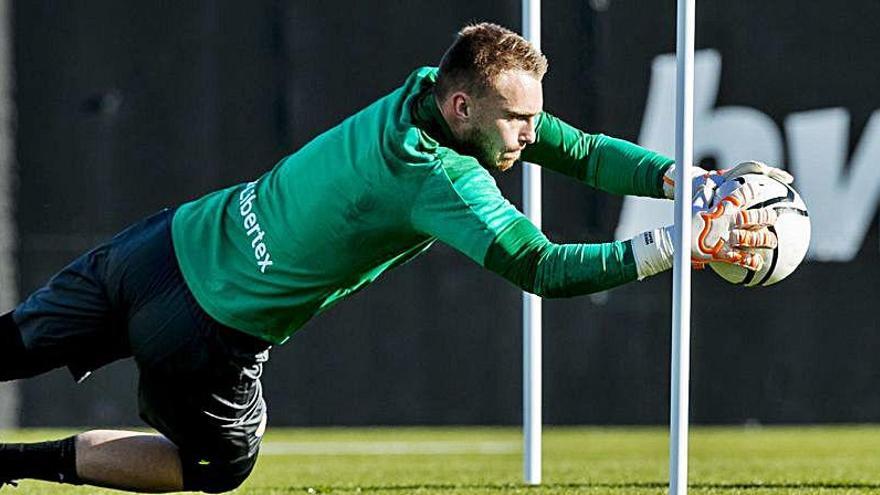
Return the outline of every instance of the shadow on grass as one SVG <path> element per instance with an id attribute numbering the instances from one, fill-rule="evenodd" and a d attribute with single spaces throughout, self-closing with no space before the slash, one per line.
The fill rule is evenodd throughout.
<path id="1" fill-rule="evenodd" d="M 366 493 L 384 491 L 412 492 L 419 490 L 427 490 L 456 492 L 472 490 L 507 492 L 513 490 L 578 489 L 598 489 L 614 491 L 619 490 L 646 489 L 664 489 L 668 487 L 667 482 L 633 482 L 631 483 L 552 483 L 537 485 L 511 484 L 433 484 L 349 486 L 341 487 L 328 486 L 324 487 L 287 487 L 285 491 L 296 493 Z M 771 490 L 823 489 L 828 490 L 859 490 L 880 491 L 880 482 L 787 482 L 765 483 L 757 482 L 753 483 L 689 483 L 689 488 L 699 490 L 747 490 L 752 489 Z"/>

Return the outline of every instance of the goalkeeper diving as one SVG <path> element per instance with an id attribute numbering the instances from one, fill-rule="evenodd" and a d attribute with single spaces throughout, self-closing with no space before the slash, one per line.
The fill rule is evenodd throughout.
<path id="1" fill-rule="evenodd" d="M 548 61 L 534 46 L 510 30 L 483 22 L 462 29 L 438 66 L 415 69 L 399 88 L 320 135 L 251 182 L 234 185 L 144 219 L 74 261 L 0 320 L 0 380 L 21 379 L 66 366 L 77 380 L 115 360 L 133 357 L 139 371 L 138 396 L 140 416 L 160 434 L 115 430 L 92 430 L 58 440 L 27 444 L 0 444 L 0 484 L 28 478 L 139 491 L 229 491 L 240 485 L 254 469 L 267 416 L 259 377 L 271 346 L 283 344 L 310 319 L 441 241 L 524 290 L 545 297 L 570 297 L 608 289 L 660 273 L 673 265 L 672 227 L 662 226 L 628 240 L 594 244 L 558 244 L 552 242 L 503 196 L 492 177 L 523 159 L 613 194 L 673 199 L 673 160 L 623 140 L 580 131 L 544 110 L 542 84 Z M 715 198 L 717 186 L 746 173 L 763 173 L 791 183 L 789 174 L 757 162 L 746 162 L 721 173 L 695 169 L 691 256 L 696 265 L 720 261 L 758 270 L 764 261 L 755 249 L 775 246 L 773 209 L 746 209 L 761 202 L 760 191 L 747 183 L 725 198 Z"/>

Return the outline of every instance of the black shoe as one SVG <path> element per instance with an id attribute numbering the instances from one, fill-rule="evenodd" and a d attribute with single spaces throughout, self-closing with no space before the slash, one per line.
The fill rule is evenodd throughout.
<path id="1" fill-rule="evenodd" d="M 8 484 L 9 485 L 14 487 L 18 487 L 18 482 L 15 480 L 0 479 L 0 488 L 1 490 L 3 486 Z"/>

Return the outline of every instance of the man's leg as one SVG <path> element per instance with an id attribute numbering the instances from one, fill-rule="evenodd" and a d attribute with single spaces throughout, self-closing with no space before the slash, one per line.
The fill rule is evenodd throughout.
<path id="1" fill-rule="evenodd" d="M 39 479 L 49 481 L 79 484 L 79 480 L 76 472 L 75 437 L 70 437 L 60 440 L 26 444 L 13 443 L 5 444 L 0 444 L 0 487 L 5 483 L 15 484 L 17 480 L 24 478 Z"/>
<path id="2" fill-rule="evenodd" d="M 195 366 L 207 372 L 166 374 L 166 370 L 159 371 L 141 368 L 139 400 L 142 419 L 172 440 L 179 450 L 183 490 L 219 493 L 233 490 L 242 484 L 254 469 L 266 421 L 266 408 L 259 379 L 267 352 L 253 355 L 249 364 L 229 362 L 226 354 L 212 349 L 211 358 L 204 361 L 193 359 Z M 171 358 L 165 363 L 172 368 L 179 368 L 169 362 L 177 359 Z"/>
<path id="3" fill-rule="evenodd" d="M 108 487 L 152 492 L 181 490 L 183 486 L 179 457 L 175 445 L 162 436 L 122 431 L 96 430 L 59 440 L 34 443 L 0 444 L 0 483 L 21 479 L 36 479 L 73 484 L 84 483 Z M 0 380 L 5 380 L 30 377 L 62 365 L 61 360 L 46 357 L 47 353 L 34 352 L 24 345 L 21 333 L 10 312 L 0 317 Z"/>
<path id="4" fill-rule="evenodd" d="M 84 484 L 143 492 L 166 492 L 183 490 L 183 483 L 180 459 L 175 445 L 162 436 L 135 432 L 107 430 L 93 430 L 60 440 L 35 443 L 0 444 L 0 480 L 9 481 L 24 479 L 34 479 L 72 484 Z"/>
<path id="5" fill-rule="evenodd" d="M 183 491 L 183 478 L 180 459 L 177 447 L 163 436 L 136 432 L 109 430 L 92 430 L 76 436 L 76 472 L 83 483 L 105 487 L 147 492 Z"/>
<path id="6" fill-rule="evenodd" d="M 165 211 L 133 226 L 111 240 L 77 259 L 29 297 L 12 312 L 0 316 L 0 380 L 27 378 L 66 365 L 77 379 L 107 363 L 130 355 L 127 331 L 128 308 L 138 305 L 137 297 L 149 299 L 152 294 L 144 289 L 157 286 L 153 280 L 174 268 L 166 262 L 171 255 L 169 226 L 172 213 Z M 140 491 L 178 491 L 183 487 L 181 463 L 176 447 L 164 437 L 131 432 L 93 431 L 56 441 L 25 444 L 0 444 L 0 483 L 28 478 L 76 484 L 91 484 Z M 131 264 L 120 265 L 120 260 Z"/>
<path id="7" fill-rule="evenodd" d="M 231 490 L 242 484 L 254 467 L 266 419 L 259 378 L 270 344 L 221 326 L 202 311 L 185 285 L 176 263 L 170 232 L 171 213 L 167 211 L 143 221 L 74 262 L 19 306 L 14 313 L 0 319 L 0 345 L 0 367 L 0 381 L 31 376 L 66 365 L 76 376 L 133 353 L 140 371 L 139 398 L 142 418 L 166 436 L 162 437 L 126 432 L 90 432 L 56 442 L 9 446 L 8 457 L 0 458 L 0 483 L 27 477 L 72 483 L 85 483 L 137 491 L 191 490 L 217 493 Z M 44 467 L 37 473 L 26 470 L 33 463 Z"/>

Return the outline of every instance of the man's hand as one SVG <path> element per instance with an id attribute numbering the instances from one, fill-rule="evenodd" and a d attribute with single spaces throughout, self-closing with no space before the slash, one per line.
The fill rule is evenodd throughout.
<path id="1" fill-rule="evenodd" d="M 694 267 L 700 269 L 710 262 L 722 262 L 735 264 L 756 271 L 761 269 L 764 261 L 761 255 L 753 250 L 760 248 L 775 248 L 778 241 L 776 235 L 768 228 L 775 223 L 777 216 L 775 210 L 768 208 L 750 210 L 746 209 L 762 200 L 752 183 L 747 183 L 719 201 L 710 209 L 694 206 L 692 245 L 691 253 Z"/>
<path id="2" fill-rule="evenodd" d="M 721 171 L 721 176 L 724 181 L 729 180 L 748 174 L 762 174 L 774 179 L 785 184 L 791 184 L 794 180 L 793 176 L 784 170 L 774 167 L 769 166 L 762 162 L 756 161 L 746 161 L 738 164 L 733 168 Z"/>
<path id="3" fill-rule="evenodd" d="M 791 184 L 794 179 L 789 173 L 781 169 L 769 166 L 762 162 L 756 161 L 746 161 L 738 164 L 732 168 L 719 171 L 709 170 L 694 166 L 689 169 L 693 183 L 692 188 L 695 201 L 699 199 L 699 194 L 703 194 L 705 199 L 706 189 L 713 190 L 726 181 L 748 174 L 762 174 L 786 184 Z M 667 169 L 662 178 L 663 184 L 663 193 L 667 199 L 674 199 L 675 187 L 675 164 Z"/>
<path id="4" fill-rule="evenodd" d="M 692 183 L 692 190 L 696 200 L 699 192 L 706 188 L 713 190 L 725 180 L 721 177 L 721 172 L 712 170 L 706 170 L 700 167 L 692 166 L 689 170 L 691 175 Z M 675 195 L 675 184 L 676 166 L 672 165 L 667 169 L 662 178 L 664 196 L 668 199 L 674 199 Z"/>
<path id="5" fill-rule="evenodd" d="M 749 210 L 748 208 L 764 200 L 760 195 L 760 190 L 752 183 L 747 183 L 734 190 L 729 196 L 715 200 L 716 187 L 714 181 L 703 182 L 695 192 L 693 206 L 691 255 L 694 267 L 699 269 L 711 262 L 731 263 L 756 271 L 762 268 L 764 261 L 757 248 L 774 248 L 778 242 L 774 233 L 768 229 L 776 222 L 776 212 L 771 208 Z M 643 232 L 631 240 L 639 280 L 671 268 L 674 249 L 672 240 L 673 226 Z"/>

